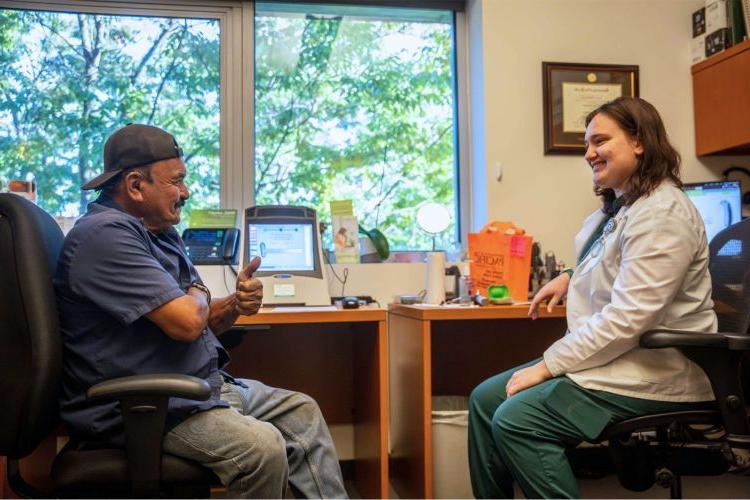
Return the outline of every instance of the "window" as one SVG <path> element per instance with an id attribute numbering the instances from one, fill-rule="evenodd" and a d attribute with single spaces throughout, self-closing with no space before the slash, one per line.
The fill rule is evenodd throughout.
<path id="1" fill-rule="evenodd" d="M 39 205 L 53 215 L 77 216 L 85 211 L 90 194 L 79 190 L 80 185 L 101 171 L 103 143 L 112 131 L 130 122 L 154 124 L 173 133 L 185 152 L 191 201 L 185 208 L 184 217 L 189 218 L 190 209 L 220 206 L 220 142 L 220 28 L 218 19 L 96 14 L 0 9 L 0 65 L 4 76 L 0 83 L 0 179 L 5 185 L 10 179 L 36 180 Z"/>
<path id="2" fill-rule="evenodd" d="M 467 147 L 457 148 L 459 131 L 465 145 L 466 127 L 458 127 L 457 113 L 466 121 L 463 97 L 459 106 L 456 89 L 464 97 L 463 74 L 464 49 L 463 16 L 450 10 L 417 9 L 288 3 L 193 0 L 135 0 L 131 2 L 100 0 L 13 0 L 0 9 L 0 191 L 13 179 L 37 181 L 38 204 L 53 215 L 78 216 L 94 194 L 82 192 L 78 187 L 101 170 L 102 145 L 111 132 L 129 122 L 154 124 L 174 133 L 186 153 L 191 199 L 182 213 L 187 223 L 192 209 L 215 207 L 242 209 L 255 204 L 292 203 L 313 206 L 327 222 L 330 200 L 351 198 L 363 227 L 382 229 L 395 249 L 430 249 L 432 240 L 415 226 L 415 208 L 424 201 L 438 201 L 451 211 L 454 222 L 437 243 L 446 248 L 460 235 L 458 201 L 468 208 L 468 170 L 462 168 L 460 185 L 457 157 L 466 165 Z M 459 212 L 464 225 L 468 225 L 469 209 Z M 459 3 L 443 2 L 445 8 L 458 8 Z"/>
<path id="3" fill-rule="evenodd" d="M 368 229 L 378 227 L 388 238 L 393 249 L 429 249 L 433 238 L 416 227 L 416 207 L 426 200 L 441 203 L 452 213 L 452 226 L 442 235 L 444 247 L 455 241 L 458 233 L 458 192 L 455 45 L 454 15 L 451 11 L 343 6 L 255 3 L 255 200 L 257 204 L 299 204 L 314 207 L 323 221 L 329 220 L 329 201 L 352 198 L 361 225 Z"/>

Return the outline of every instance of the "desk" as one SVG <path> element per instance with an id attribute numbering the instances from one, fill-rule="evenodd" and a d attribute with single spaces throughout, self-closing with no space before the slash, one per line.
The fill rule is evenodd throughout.
<path id="1" fill-rule="evenodd" d="M 230 352 L 232 361 L 227 369 L 233 376 L 256 379 L 273 386 L 300 391 L 312 396 L 318 403 L 328 424 L 354 424 L 354 475 L 357 492 L 364 498 L 386 498 L 388 494 L 388 464 L 387 441 L 388 424 L 386 311 L 382 309 L 303 311 L 285 312 L 283 308 L 262 309 L 257 315 L 240 317 L 234 325 L 248 328 L 241 343 Z"/>
<path id="2" fill-rule="evenodd" d="M 468 395 L 475 386 L 488 377 L 540 356 L 546 347 L 565 333 L 565 307 L 555 307 L 552 313 L 542 310 L 538 320 L 533 321 L 526 317 L 528 306 L 497 306 L 481 308 L 442 308 L 418 306 L 390 305 L 388 313 L 391 419 L 391 483 L 401 498 L 432 498 L 432 461 L 431 396 L 436 395 Z"/>

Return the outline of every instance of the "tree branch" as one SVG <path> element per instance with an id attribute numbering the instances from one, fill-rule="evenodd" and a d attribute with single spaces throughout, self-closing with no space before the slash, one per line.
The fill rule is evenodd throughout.
<path id="1" fill-rule="evenodd" d="M 164 38 L 171 29 L 175 20 L 170 18 L 166 26 L 162 30 L 150 47 L 148 51 L 144 54 L 130 78 L 131 85 L 133 85 L 139 77 L 148 62 L 154 54 Z"/>
<path id="2" fill-rule="evenodd" d="M 388 147 L 386 146 L 383 150 L 383 169 L 382 169 L 379 181 L 380 188 L 378 196 L 382 198 L 383 191 L 385 184 L 385 180 L 387 160 Z M 377 203 L 376 206 L 375 227 L 378 226 L 381 203 Z"/>
<path id="3" fill-rule="evenodd" d="M 312 118 L 312 112 L 309 112 L 305 118 L 295 123 L 293 111 L 297 104 L 297 99 L 293 99 L 289 104 L 287 108 L 293 114 L 285 125 L 285 129 L 274 149 L 264 168 L 261 167 L 261 174 L 256 183 L 257 186 L 262 186 L 266 175 L 270 170 L 278 154 L 292 130 L 292 124 L 296 129 L 307 123 Z M 330 51 L 328 51 L 326 59 L 318 61 L 319 65 L 316 72 L 306 82 L 300 95 L 312 97 L 312 103 L 310 108 L 314 108 L 317 101 L 317 95 L 312 91 L 320 84 L 320 78 L 325 72 L 327 65 L 330 60 Z M 313 18 L 308 18 L 302 33 L 301 38 L 304 48 L 306 40 L 311 38 L 310 33 L 315 24 L 312 24 L 321 20 Z M 342 18 L 336 18 L 336 27 L 331 30 L 328 35 L 327 43 L 331 44 L 335 41 L 339 26 Z M 305 62 L 301 51 L 295 72 L 295 76 L 302 77 L 304 74 L 302 70 L 305 66 Z M 275 182 L 279 184 L 287 172 L 281 170 L 276 177 Z"/>
<path id="4" fill-rule="evenodd" d="M 379 213 L 381 206 L 394 190 L 399 186 L 400 182 L 396 181 L 382 196 L 381 194 L 379 201 L 375 204 L 376 209 L 376 213 L 380 214 Z M 376 216 L 376 228 L 378 221 L 378 216 Z"/>
<path id="5" fill-rule="evenodd" d="M 196 156 L 199 150 L 197 150 L 183 156 L 183 160 L 185 164 L 188 164 L 192 159 L 192 158 Z"/>
<path id="6" fill-rule="evenodd" d="M 85 61 L 89 62 L 89 50 L 86 43 L 86 35 L 85 26 L 83 20 L 83 14 L 77 14 L 77 19 L 79 28 L 81 43 L 82 55 Z"/>
<path id="7" fill-rule="evenodd" d="M 443 129 L 440 132 L 435 139 L 435 140 L 430 143 L 425 149 L 428 149 L 434 147 L 442 138 L 445 134 L 453 128 L 453 123 L 451 123 Z"/>
<path id="8" fill-rule="evenodd" d="M 184 25 L 176 48 L 171 62 L 168 68 L 160 82 L 153 100 L 152 106 L 147 123 L 152 123 L 152 121 L 158 106 L 158 102 L 161 93 L 176 64 L 179 55 L 179 51 L 184 40 L 187 29 L 187 25 Z"/>
<path id="9" fill-rule="evenodd" d="M 73 45 L 61 34 L 55 29 L 51 26 L 45 23 L 41 15 L 37 13 L 33 13 L 37 21 L 41 26 L 60 38 L 66 45 L 72 49 L 74 53 L 78 54 L 78 50 L 79 48 Z"/>
<path id="10" fill-rule="evenodd" d="M 98 16 L 94 16 L 94 24 L 95 30 L 94 35 L 94 39 L 92 43 L 92 61 L 95 65 L 99 58 L 101 52 L 100 48 L 101 36 L 101 18 Z"/>

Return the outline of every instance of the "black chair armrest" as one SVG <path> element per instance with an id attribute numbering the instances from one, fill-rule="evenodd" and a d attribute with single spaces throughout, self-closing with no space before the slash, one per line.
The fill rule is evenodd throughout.
<path id="1" fill-rule="evenodd" d="M 205 401 L 210 395 L 210 387 L 206 381 L 190 376 L 178 374 L 151 374 L 125 377 L 108 380 L 92 386 L 87 392 L 87 396 L 92 399 L 119 399 L 125 432 L 125 444 L 128 463 L 128 472 L 132 487 L 132 496 L 142 498 L 157 498 L 160 494 L 162 448 L 169 398 L 174 397 Z"/>
<path id="2" fill-rule="evenodd" d="M 88 399 L 98 399 L 102 398 L 117 399 L 124 397 L 153 396 L 177 397 L 202 401 L 207 399 L 210 395 L 210 387 L 205 381 L 192 376 L 177 374 L 151 374 L 122 377 L 105 381 L 90 387 L 87 393 Z"/>
<path id="3" fill-rule="evenodd" d="M 676 348 L 703 369 L 709 380 L 716 399 L 719 404 L 724 426 L 727 432 L 727 440 L 732 446 L 750 448 L 750 432 L 741 381 L 741 362 L 750 349 L 750 336 L 724 333 L 702 333 L 676 330 L 659 329 L 646 332 L 640 337 L 639 346 L 650 349 Z"/>
<path id="4" fill-rule="evenodd" d="M 228 330 L 218 336 L 218 340 L 227 351 L 228 351 L 240 345 L 244 338 L 245 334 L 251 331 L 269 331 L 271 327 L 268 325 L 234 325 Z"/>
<path id="5" fill-rule="evenodd" d="M 651 349 L 655 348 L 684 347 L 696 347 L 719 348 L 740 351 L 746 351 L 750 350 L 750 336 L 727 333 L 702 333 L 689 331 L 662 329 L 656 329 L 643 334 L 640 339 L 640 346 Z"/>

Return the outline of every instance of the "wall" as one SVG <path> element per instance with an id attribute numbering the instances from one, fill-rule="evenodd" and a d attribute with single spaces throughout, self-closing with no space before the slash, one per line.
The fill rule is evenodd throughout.
<path id="1" fill-rule="evenodd" d="M 703 5 L 703 0 L 476 0 L 469 3 L 470 10 L 481 8 L 481 26 L 470 26 L 470 30 L 481 29 L 482 72 L 480 76 L 484 86 L 484 102 L 471 104 L 482 107 L 485 141 L 482 150 L 471 152 L 480 159 L 473 174 L 486 178 L 487 219 L 510 220 L 523 227 L 541 243 L 543 251 L 551 250 L 568 265 L 574 264 L 572 240 L 583 218 L 599 206 L 592 190 L 590 170 L 581 157 L 543 155 L 542 61 L 639 65 L 640 95 L 654 104 L 661 113 L 671 140 L 683 157 L 683 180 L 690 182 L 719 178 L 721 170 L 732 164 L 748 165 L 748 158 L 725 158 L 698 159 L 695 155 L 690 64 L 691 13 Z M 498 161 L 503 167 L 503 178 L 499 183 L 495 178 Z M 472 45 L 471 50 L 475 55 L 478 48 Z"/>

